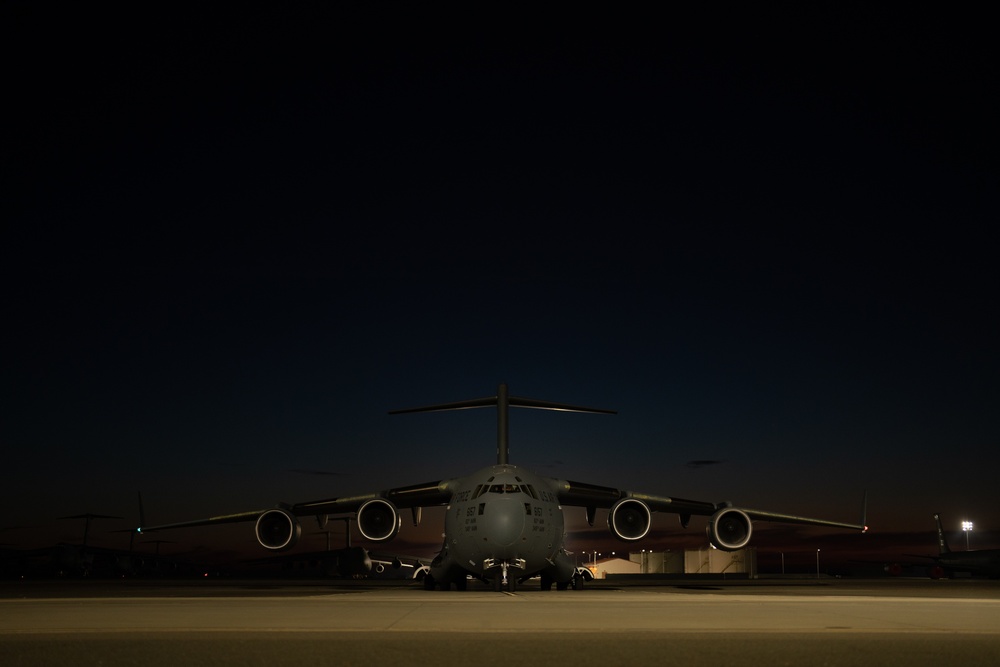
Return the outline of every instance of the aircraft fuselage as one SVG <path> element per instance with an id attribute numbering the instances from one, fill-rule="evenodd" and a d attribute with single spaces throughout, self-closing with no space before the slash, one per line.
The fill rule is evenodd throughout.
<path id="1" fill-rule="evenodd" d="M 962 552 L 950 552 L 943 554 L 936 559 L 937 563 L 945 569 L 960 572 L 966 572 L 996 577 L 1000 576 L 1000 550 L 974 550 Z"/>
<path id="2" fill-rule="evenodd" d="M 572 569 L 560 568 L 560 577 L 554 569 L 556 562 L 563 560 L 564 521 L 561 507 L 548 479 L 509 464 L 498 464 L 480 470 L 464 478 L 459 482 L 448 506 L 445 521 L 445 540 L 442 554 L 430 570 L 438 582 L 447 582 L 470 573 L 475 577 L 486 580 L 504 576 L 522 578 L 550 570 L 554 581 L 565 580 L 572 576 Z"/>

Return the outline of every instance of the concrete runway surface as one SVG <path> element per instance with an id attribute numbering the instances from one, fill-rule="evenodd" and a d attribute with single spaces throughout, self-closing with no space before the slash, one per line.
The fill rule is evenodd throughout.
<path id="1" fill-rule="evenodd" d="M 675 583 L 639 586 L 604 583 L 579 591 L 543 592 L 526 588 L 513 595 L 477 589 L 461 592 L 424 591 L 414 585 L 304 582 L 8 582 L 0 584 L 0 665 L 31 665 L 383 665 L 508 665 L 551 661 L 558 665 L 803 665 L 1000 665 L 1000 581 L 847 580 Z"/>

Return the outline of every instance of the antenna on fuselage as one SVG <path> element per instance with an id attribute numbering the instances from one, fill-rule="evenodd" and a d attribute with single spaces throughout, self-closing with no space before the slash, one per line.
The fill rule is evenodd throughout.
<path id="1" fill-rule="evenodd" d="M 497 465 L 509 464 L 509 445 L 508 428 L 510 407 L 518 407 L 568 412 L 582 412 L 602 414 L 617 414 L 617 411 L 579 406 L 514 396 L 509 396 L 507 384 L 499 383 L 496 396 L 465 401 L 390 411 L 389 414 L 457 410 L 497 406 Z"/>

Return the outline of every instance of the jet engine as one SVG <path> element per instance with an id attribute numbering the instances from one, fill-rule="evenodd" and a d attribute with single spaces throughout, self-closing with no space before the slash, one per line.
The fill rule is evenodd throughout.
<path id="1" fill-rule="evenodd" d="M 608 524 L 611 531 L 617 538 L 623 541 L 636 541 L 642 539 L 649 531 L 651 524 L 651 513 L 647 505 L 642 501 L 631 498 L 624 498 L 619 500 L 611 507 L 608 517 Z"/>
<path id="2" fill-rule="evenodd" d="M 383 498 L 376 498 L 366 501 L 357 511 L 357 522 L 359 531 L 364 539 L 376 542 L 382 542 L 390 540 L 396 536 L 401 525 L 401 519 L 393 503 Z"/>
<path id="3" fill-rule="evenodd" d="M 255 528 L 255 532 L 259 543 L 266 549 L 274 551 L 285 551 L 295 546 L 301 534 L 301 527 L 296 517 L 286 510 L 278 508 L 265 511 L 258 517 Z"/>
<path id="4" fill-rule="evenodd" d="M 716 512 L 710 519 L 707 525 L 706 531 L 711 544 L 722 551 L 735 551 L 741 549 L 749 542 L 752 532 L 752 522 L 746 513 L 738 509 L 727 507 Z"/>

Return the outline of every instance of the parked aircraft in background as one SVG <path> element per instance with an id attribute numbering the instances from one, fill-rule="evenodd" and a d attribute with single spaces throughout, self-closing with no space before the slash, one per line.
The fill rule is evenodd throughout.
<path id="1" fill-rule="evenodd" d="M 284 575 L 325 577 L 362 578 L 372 577 L 415 578 L 423 573 L 420 568 L 429 564 L 430 560 L 392 554 L 375 554 L 362 547 L 352 545 L 350 524 L 355 520 L 350 516 L 337 518 L 345 523 L 345 547 L 335 549 L 330 546 L 331 531 L 327 530 L 322 531 L 327 537 L 326 549 L 321 551 L 299 552 L 279 555 L 247 561 L 243 564 L 252 568 L 259 566 L 278 565 Z"/>
<path id="2" fill-rule="evenodd" d="M 429 572 L 432 559 L 369 552 L 372 563 L 372 570 L 371 574 L 372 578 L 393 579 L 423 579 Z"/>
<path id="3" fill-rule="evenodd" d="M 3 553 L 4 570 L 17 576 L 65 577 L 114 576 L 126 571 L 128 563 L 128 553 L 120 550 L 94 546 L 90 544 L 90 528 L 92 520 L 101 519 L 120 519 L 124 517 L 99 514 L 87 513 L 68 516 L 58 517 L 62 520 L 85 519 L 82 543 L 61 542 L 51 546 L 28 549 L 14 549 Z"/>
<path id="4" fill-rule="evenodd" d="M 912 555 L 910 556 L 930 559 L 934 562 L 928 569 L 929 576 L 933 579 L 937 579 L 959 573 L 967 573 L 973 575 L 982 575 L 996 578 L 1000 577 L 1000 549 L 952 551 L 946 540 L 939 514 L 934 514 L 938 536 L 939 554 L 935 556 L 924 556 Z"/>
<path id="5" fill-rule="evenodd" d="M 315 517 L 322 526 L 330 514 L 353 514 L 363 539 L 383 544 L 396 536 L 401 526 L 400 509 L 411 509 L 414 525 L 419 524 L 422 507 L 447 505 L 443 545 L 424 580 L 426 587 L 466 589 L 469 576 L 491 584 L 497 590 L 515 590 L 518 583 L 538 575 L 543 589 L 583 586 L 574 559 L 564 549 L 564 506 L 584 507 L 589 525 L 593 525 L 598 508 L 608 510 L 608 528 L 615 537 L 629 543 L 642 540 L 651 528 L 651 512 L 675 513 L 686 528 L 692 516 L 708 516 L 707 535 L 713 547 L 733 552 L 749 544 L 754 520 L 866 530 L 863 507 L 861 523 L 854 524 L 737 507 L 732 504 L 690 500 L 635 492 L 617 488 L 540 476 L 508 462 L 508 407 L 615 415 L 615 411 L 509 396 L 506 384 L 499 384 L 497 396 L 395 411 L 390 414 L 496 407 L 498 416 L 497 463 L 462 477 L 438 480 L 347 497 L 330 498 L 138 529 L 141 533 L 176 528 L 236 522 L 255 522 L 255 534 L 262 547 L 276 553 L 292 548 L 301 536 L 300 517 Z"/>

